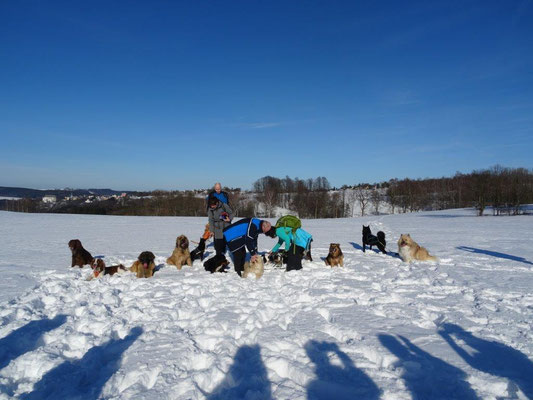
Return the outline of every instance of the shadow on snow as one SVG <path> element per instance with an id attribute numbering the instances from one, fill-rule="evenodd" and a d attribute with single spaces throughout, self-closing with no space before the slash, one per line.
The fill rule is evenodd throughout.
<path id="1" fill-rule="evenodd" d="M 260 345 L 254 345 L 252 346 L 246 345 L 239 348 L 234 357 L 234 360 L 224 380 L 215 388 L 211 394 L 206 394 L 206 398 L 210 400 L 239 399 L 249 398 L 258 399 L 272 399 L 271 386 L 266 369 L 262 361 L 260 351 Z"/>
<path id="2" fill-rule="evenodd" d="M 66 322 L 66 315 L 57 315 L 55 318 L 32 321 L 21 327 L 15 330 L 0 340 L 0 369 L 4 368 L 14 359 L 28 352 L 35 350 L 42 344 L 41 339 L 44 334 L 57 328 Z"/>
<path id="3" fill-rule="evenodd" d="M 70 398 L 97 399 L 106 383 L 119 368 L 122 355 L 135 341 L 142 333 L 142 328 L 136 327 L 131 330 L 128 336 L 123 339 L 113 339 L 103 345 L 91 348 L 81 359 L 73 361 L 65 361 L 45 374 L 39 382 L 35 384 L 33 391 L 20 397 L 25 400 L 42 399 L 65 399 Z"/>
<path id="4" fill-rule="evenodd" d="M 405 384 L 412 394 L 413 398 L 428 399 L 478 399 L 477 395 L 466 380 L 466 375 L 462 370 L 435 357 L 426 352 L 412 343 L 406 338 L 402 336 L 395 337 L 391 335 L 383 334 L 379 334 L 378 338 L 381 344 L 397 357 L 400 359 L 397 366 L 403 368 L 402 378 L 405 382 Z"/>
<path id="5" fill-rule="evenodd" d="M 397 252 L 390 251 L 388 248 L 385 248 L 385 249 L 387 253 L 385 253 L 393 258 L 396 258 L 401 259 L 401 258 Z M 353 242 L 349 242 L 352 246 L 354 249 L 363 251 L 363 247 L 357 243 Z M 377 254 L 382 254 L 380 250 L 377 248 L 373 249 L 369 249 L 367 250 L 372 251 Z"/>
<path id="6" fill-rule="evenodd" d="M 506 259 L 514 261 L 521 262 L 526 264 L 533 265 L 533 262 L 531 262 L 522 257 L 519 257 L 503 253 L 487 250 L 470 247 L 464 246 L 458 246 L 457 249 L 473 253 L 482 254 L 488 255 L 494 257 Z"/>
<path id="7" fill-rule="evenodd" d="M 343 400 L 360 399 L 365 400 L 378 399 L 380 395 L 380 391 L 374 382 L 370 379 L 366 373 L 356 367 L 351 359 L 343 352 L 339 348 L 337 344 L 329 342 L 320 342 L 312 340 L 306 343 L 305 348 L 307 354 L 310 359 L 315 365 L 316 378 L 307 387 L 307 398 L 310 400 L 324 400 L 328 399 Z M 335 363 L 331 363 L 334 359 Z"/>
<path id="8" fill-rule="evenodd" d="M 533 363 L 526 355 L 515 349 L 499 342 L 487 340 L 476 337 L 459 326 L 451 323 L 447 323 L 442 325 L 439 333 L 456 352 L 466 362 L 472 367 L 480 371 L 508 379 L 521 389 L 528 398 L 533 399 Z M 469 349 L 462 348 L 459 343 L 463 343 L 467 345 Z M 467 351 L 471 349 L 476 351 Z"/>

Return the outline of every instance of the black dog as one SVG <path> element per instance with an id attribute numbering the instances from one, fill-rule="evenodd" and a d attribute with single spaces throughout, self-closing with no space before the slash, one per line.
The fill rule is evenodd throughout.
<path id="1" fill-rule="evenodd" d="M 377 232 L 377 236 L 372 235 L 371 231 L 369 226 L 363 226 L 362 233 L 363 251 L 364 253 L 366 249 L 366 245 L 370 246 L 371 251 L 373 246 L 377 246 L 382 253 L 387 254 L 385 249 L 386 245 L 385 237 L 385 233 L 381 231 Z"/>
<path id="2" fill-rule="evenodd" d="M 200 242 L 196 248 L 190 252 L 191 260 L 193 263 L 195 259 L 200 259 L 202 262 L 204 257 L 206 239 L 202 238 L 201 237 Z"/>
<path id="3" fill-rule="evenodd" d="M 208 271 L 212 273 L 217 272 L 227 272 L 226 269 L 229 264 L 229 262 L 224 255 L 215 255 L 215 256 L 209 259 L 203 264 L 206 271 Z"/>

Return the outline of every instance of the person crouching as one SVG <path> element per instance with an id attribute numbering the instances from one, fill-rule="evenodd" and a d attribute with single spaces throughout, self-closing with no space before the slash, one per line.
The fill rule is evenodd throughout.
<path id="1" fill-rule="evenodd" d="M 275 231 L 270 222 L 264 220 L 260 220 L 256 218 L 244 218 L 230 225 L 223 230 L 223 234 L 228 248 L 233 256 L 234 267 L 237 274 L 241 276 L 244 269 L 244 265 L 246 257 L 246 249 L 251 254 L 251 262 L 255 262 L 256 258 L 260 256 L 257 253 L 257 243 L 258 235 L 262 233 L 273 238 L 275 235 Z"/>

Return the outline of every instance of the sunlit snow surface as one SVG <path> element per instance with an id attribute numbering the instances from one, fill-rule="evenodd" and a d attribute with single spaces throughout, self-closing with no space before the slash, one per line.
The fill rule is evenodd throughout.
<path id="1" fill-rule="evenodd" d="M 180 271 L 164 264 L 180 233 L 198 241 L 207 218 L 127 217 L 0 213 L 0 398 L 47 399 L 271 399 L 508 399 L 533 399 L 533 216 L 475 218 L 473 210 L 449 210 L 445 211 L 347 219 L 303 220 L 304 228 L 313 234 L 313 262 L 304 261 L 303 270 L 288 273 L 268 265 L 262 279 L 241 279 L 233 272 L 210 275 L 198 261 Z M 108 265 L 121 262 L 129 266 L 141 251 L 153 251 L 160 269 L 152 279 L 137 279 L 131 274 L 86 281 L 90 269 L 71 268 L 68 240 L 78 238 L 93 256 L 102 256 Z M 399 234 L 406 233 L 440 259 L 439 263 L 404 263 L 394 255 Z M 389 255 L 361 249 L 361 224 L 370 224 L 373 233 L 385 231 Z M 345 267 L 331 269 L 324 264 L 330 242 L 341 243 Z M 259 250 L 268 251 L 276 241 L 260 235 Z"/>

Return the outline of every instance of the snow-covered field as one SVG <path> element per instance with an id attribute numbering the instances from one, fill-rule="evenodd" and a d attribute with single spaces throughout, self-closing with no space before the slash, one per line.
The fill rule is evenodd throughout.
<path id="1" fill-rule="evenodd" d="M 164 264 L 179 233 L 197 241 L 207 220 L 203 218 L 127 217 L 0 213 L 0 398 L 47 399 L 379 399 L 533 399 L 533 217 L 475 217 L 472 209 L 447 211 L 348 219 L 304 221 L 304 228 L 314 235 L 313 250 L 314 262 L 304 262 L 304 270 L 287 273 L 269 266 L 261 280 L 239 278 L 234 272 L 210 275 L 198 262 L 179 271 L 174 267 L 162 266 L 152 279 L 137 279 L 130 274 L 86 281 L 89 269 L 71 269 L 67 241 L 77 237 L 94 256 L 104 256 L 108 265 L 118 262 L 130 265 L 141 251 L 150 250 L 157 256 L 157 264 Z M 361 250 L 361 224 L 386 232 L 389 250 L 394 253 L 400 232 L 408 234 L 440 258 L 440 262 L 406 264 L 393 255 Z M 340 242 L 345 258 L 345 268 L 327 268 L 322 261 L 331 242 Z M 268 251 L 276 241 L 260 235 L 259 248 Z"/>

